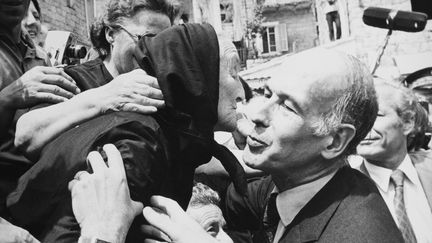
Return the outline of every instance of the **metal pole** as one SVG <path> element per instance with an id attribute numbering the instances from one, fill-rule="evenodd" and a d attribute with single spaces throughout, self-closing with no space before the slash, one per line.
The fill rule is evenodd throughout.
<path id="1" fill-rule="evenodd" d="M 383 45 L 381 47 L 378 51 L 377 58 L 371 73 L 374 74 L 380 63 L 381 58 L 388 43 L 390 37 L 392 33 L 392 29 L 389 29 L 385 38 Z"/>

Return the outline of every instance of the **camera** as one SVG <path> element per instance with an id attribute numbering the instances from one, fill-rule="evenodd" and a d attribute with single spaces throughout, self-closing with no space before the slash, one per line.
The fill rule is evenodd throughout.
<path id="1" fill-rule="evenodd" d="M 45 49 L 47 50 L 50 61 L 53 66 L 64 64 L 69 65 L 76 64 L 80 63 L 80 59 L 84 58 L 87 54 L 87 50 L 85 46 L 77 44 L 78 43 L 77 36 L 70 32 L 66 31 L 49 31 L 45 43 Z"/>
<path id="2" fill-rule="evenodd" d="M 85 57 L 87 53 L 87 50 L 85 46 L 81 45 L 70 45 L 66 47 L 65 52 L 65 57 L 72 58 L 76 58 L 80 59 Z"/>

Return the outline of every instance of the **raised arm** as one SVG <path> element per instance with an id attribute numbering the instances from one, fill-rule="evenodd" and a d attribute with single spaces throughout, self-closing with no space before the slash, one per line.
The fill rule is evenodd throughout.
<path id="1" fill-rule="evenodd" d="M 110 111 L 131 111 L 143 113 L 152 113 L 157 111 L 157 108 L 163 107 L 164 103 L 162 94 L 158 86 L 156 79 L 146 74 L 143 70 L 138 69 L 128 73 L 120 75 L 109 83 L 103 86 L 83 92 L 69 100 L 55 105 L 33 110 L 23 115 L 17 122 L 15 141 L 15 145 L 23 150 L 26 155 L 33 159 L 37 159 L 42 148 L 49 142 L 65 131 L 85 121 Z"/>

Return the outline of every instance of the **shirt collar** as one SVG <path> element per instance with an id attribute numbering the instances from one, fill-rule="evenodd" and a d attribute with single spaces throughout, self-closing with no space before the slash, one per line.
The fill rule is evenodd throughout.
<path id="1" fill-rule="evenodd" d="M 316 193 L 321 190 L 328 181 L 335 175 L 336 171 L 319 179 L 279 193 L 276 199 L 276 203 L 277 209 L 281 219 L 282 223 L 285 227 L 289 225 L 302 208 L 314 197 Z M 275 187 L 272 193 L 277 193 L 278 189 Z"/>
<path id="2" fill-rule="evenodd" d="M 387 193 L 390 183 L 390 177 L 392 173 L 392 170 L 379 166 L 372 164 L 365 160 L 365 166 L 370 176 L 380 188 L 382 190 Z M 401 170 L 406 176 L 410 181 L 416 185 L 421 185 L 416 171 L 408 154 L 407 154 L 402 162 L 397 169 Z"/>
<path id="3" fill-rule="evenodd" d="M 421 185 L 420 182 L 417 172 L 408 154 L 407 154 L 403 161 L 399 166 L 398 169 L 399 169 L 404 172 L 404 173 L 409 180 L 411 182 L 417 186 Z"/>

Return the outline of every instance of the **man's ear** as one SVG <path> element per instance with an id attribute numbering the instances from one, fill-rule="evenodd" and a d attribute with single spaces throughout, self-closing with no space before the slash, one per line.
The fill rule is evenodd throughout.
<path id="1" fill-rule="evenodd" d="M 108 27 L 105 30 L 105 37 L 108 43 L 111 44 L 114 42 L 114 30 L 112 28 Z"/>
<path id="2" fill-rule="evenodd" d="M 414 115 L 411 115 L 409 118 L 404 121 L 402 121 L 402 125 L 403 133 L 406 137 L 407 136 L 414 130 L 415 126 Z"/>
<path id="3" fill-rule="evenodd" d="M 341 124 L 338 129 L 330 135 L 325 148 L 321 153 L 322 156 L 328 160 L 333 159 L 337 157 L 343 153 L 348 145 L 356 134 L 356 130 L 354 126 L 350 124 Z"/>

